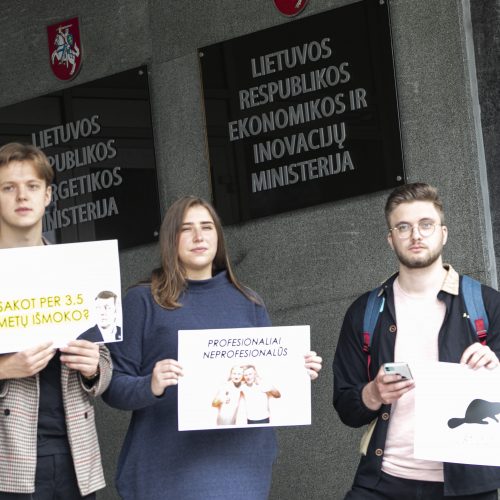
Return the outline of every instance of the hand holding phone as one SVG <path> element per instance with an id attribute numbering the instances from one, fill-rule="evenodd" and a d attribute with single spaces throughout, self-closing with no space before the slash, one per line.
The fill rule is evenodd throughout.
<path id="1" fill-rule="evenodd" d="M 409 380 L 413 379 L 408 363 L 404 362 L 392 362 L 390 363 L 386 363 L 383 365 L 384 373 L 388 375 L 399 375 L 405 380 Z"/>

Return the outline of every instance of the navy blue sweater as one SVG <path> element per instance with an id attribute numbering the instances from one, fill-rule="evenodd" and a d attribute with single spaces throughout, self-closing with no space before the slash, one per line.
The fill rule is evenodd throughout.
<path id="1" fill-rule="evenodd" d="M 124 324 L 124 341 L 110 345 L 114 364 L 114 370 L 112 382 L 103 397 L 108 404 L 116 408 L 134 411 L 118 462 L 117 489 L 124 499 L 162 500 L 166 499 L 201 500 L 211 499 L 254 500 L 267 498 L 270 486 L 272 464 L 276 455 L 276 440 L 273 428 L 233 429 L 178 432 L 177 427 L 177 387 L 169 387 L 159 399 L 151 393 L 151 374 L 156 362 L 163 359 L 177 359 L 178 330 L 270 326 L 270 321 L 265 308 L 249 300 L 228 281 L 226 273 L 222 272 L 209 280 L 189 281 L 187 290 L 180 298 L 181 307 L 173 310 L 164 309 L 153 300 L 149 286 L 136 286 L 128 292 L 123 302 Z"/>

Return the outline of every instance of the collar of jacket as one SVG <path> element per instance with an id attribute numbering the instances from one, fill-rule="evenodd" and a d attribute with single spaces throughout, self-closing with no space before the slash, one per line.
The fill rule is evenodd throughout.
<path id="1" fill-rule="evenodd" d="M 459 275 L 453 268 L 450 264 L 443 264 L 444 269 L 447 271 L 446 275 L 440 290 L 452 295 L 459 295 Z M 378 295 L 380 296 L 386 292 L 388 287 L 392 287 L 393 284 L 399 273 L 395 273 L 381 285 Z"/>

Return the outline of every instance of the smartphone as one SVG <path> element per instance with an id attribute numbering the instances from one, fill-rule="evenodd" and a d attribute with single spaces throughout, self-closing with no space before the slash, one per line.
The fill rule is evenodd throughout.
<path id="1" fill-rule="evenodd" d="M 385 374 L 392 375 L 396 374 L 401 376 L 403 379 L 408 380 L 413 378 L 409 367 L 407 362 L 392 362 L 390 363 L 385 363 L 383 366 Z"/>

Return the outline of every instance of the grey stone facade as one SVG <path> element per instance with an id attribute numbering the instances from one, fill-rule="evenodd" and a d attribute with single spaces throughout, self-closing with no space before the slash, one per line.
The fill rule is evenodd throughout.
<path id="1" fill-rule="evenodd" d="M 149 66 L 153 118 L 162 211 L 179 195 L 194 194 L 211 198 L 197 48 L 286 22 L 270 0 L 118 0 L 77 2 L 69 0 L 4 0 L 0 20 L 0 107 L 63 88 L 66 84 L 57 81 L 49 69 L 45 26 L 78 15 L 85 57 L 76 85 L 144 64 Z M 280 454 L 275 467 L 271 498 L 278 499 L 341 499 L 351 483 L 358 458 L 359 432 L 343 426 L 333 410 L 331 363 L 343 315 L 353 299 L 392 273 L 397 265 L 387 245 L 383 209 L 386 191 L 274 216 L 226 228 L 230 251 L 239 278 L 262 295 L 275 325 L 311 324 L 312 346 L 324 357 L 324 371 L 313 385 L 313 424 L 309 427 L 279 429 Z M 494 0 L 450 0 L 390 0 L 396 79 L 399 96 L 402 137 L 408 180 L 437 184 L 445 201 L 450 236 L 444 256 L 458 270 L 493 284 L 497 282 L 493 245 L 500 236 L 491 227 L 498 228 L 499 215 L 489 213 L 488 174 L 496 183 L 489 186 L 493 206 L 498 207 L 498 121 L 498 40 L 487 33 L 498 32 L 500 3 Z M 100 500 L 118 498 L 113 486 L 115 464 L 129 416 L 98 403 L 98 421 L 108 485 L 98 496 Z M 147 275 L 158 254 L 155 244 L 121 252 L 123 289 Z M 311 0 L 302 17 L 352 3 L 348 0 Z M 471 10 L 476 31 L 471 28 Z"/>

